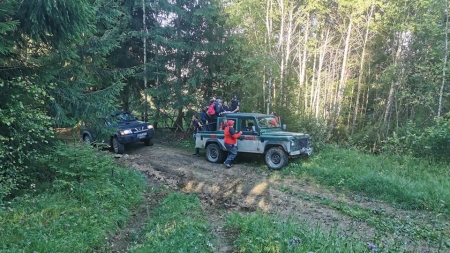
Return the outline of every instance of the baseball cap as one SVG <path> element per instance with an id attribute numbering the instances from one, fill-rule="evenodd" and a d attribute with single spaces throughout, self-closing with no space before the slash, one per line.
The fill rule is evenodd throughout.
<path id="1" fill-rule="evenodd" d="M 228 126 L 230 126 L 234 125 L 235 122 L 232 120 L 228 120 L 227 122 Z"/>
<path id="2" fill-rule="evenodd" d="M 232 97 L 232 99 L 237 99 L 237 95 L 234 94 Z"/>

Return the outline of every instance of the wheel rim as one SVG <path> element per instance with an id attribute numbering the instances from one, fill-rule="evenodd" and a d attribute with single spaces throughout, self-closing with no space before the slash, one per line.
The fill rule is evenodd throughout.
<path id="1" fill-rule="evenodd" d="M 281 161 L 281 156 L 278 154 L 272 154 L 271 157 L 272 162 L 275 164 L 279 164 Z"/>
<path id="2" fill-rule="evenodd" d="M 88 135 L 85 135 L 84 138 L 83 137 L 85 143 L 89 144 L 90 143 L 90 139 Z"/>
<path id="3" fill-rule="evenodd" d="M 213 148 L 211 149 L 210 150 L 210 157 L 214 159 L 216 159 L 218 155 L 217 150 Z"/>

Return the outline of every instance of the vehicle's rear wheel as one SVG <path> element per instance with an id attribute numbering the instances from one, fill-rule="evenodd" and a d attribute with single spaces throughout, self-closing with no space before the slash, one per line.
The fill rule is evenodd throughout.
<path id="1" fill-rule="evenodd" d="M 112 145 L 113 151 L 117 154 L 123 154 L 124 152 L 124 145 L 119 142 L 117 138 L 118 137 L 113 137 L 112 140 Z"/>
<path id="2" fill-rule="evenodd" d="M 282 168 L 287 165 L 288 161 L 288 157 L 287 155 L 282 148 L 278 147 L 272 147 L 266 152 L 265 157 L 265 161 L 269 168 L 274 170 L 278 170 Z"/>
<path id="3" fill-rule="evenodd" d="M 220 163 L 224 161 L 226 157 L 225 156 L 225 152 L 220 149 L 217 143 L 210 143 L 206 148 L 206 157 L 209 162 L 216 163 Z"/>
<path id="4" fill-rule="evenodd" d="M 83 136 L 83 140 L 85 144 L 91 144 L 92 141 L 91 140 L 90 136 L 88 134 L 84 134 Z"/>
<path id="5" fill-rule="evenodd" d="M 145 139 L 144 142 L 145 145 L 148 146 L 153 146 L 154 144 L 152 139 L 150 137 L 149 139 Z"/>

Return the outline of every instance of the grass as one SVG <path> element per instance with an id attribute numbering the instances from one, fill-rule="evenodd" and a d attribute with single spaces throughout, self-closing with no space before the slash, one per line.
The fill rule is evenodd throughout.
<path id="1" fill-rule="evenodd" d="M 145 237 L 144 242 L 133 247 L 129 252 L 200 252 L 215 252 L 212 243 L 213 238 L 208 221 L 206 220 L 199 201 L 197 197 L 193 195 L 187 195 L 179 193 L 173 193 L 161 201 L 160 206 L 154 211 L 152 219 L 148 221 L 148 225 L 145 231 Z"/>
<path id="2" fill-rule="evenodd" d="M 234 243 L 235 250 L 233 252 L 245 253 L 262 252 L 260 253 L 305 252 L 328 252 L 332 253 L 343 252 L 374 252 L 376 246 L 371 243 L 369 244 L 353 239 L 351 235 L 347 235 L 335 230 L 329 231 L 324 231 L 318 226 L 312 227 L 305 222 L 300 222 L 290 218 L 285 220 L 259 212 L 252 214 L 240 215 L 236 213 L 232 214 L 227 217 L 227 227 L 231 232 Z"/>
<path id="3" fill-rule="evenodd" d="M 394 213 L 389 213 L 382 209 L 375 209 L 363 207 L 359 205 L 346 203 L 341 201 L 334 201 L 328 198 L 318 198 L 309 194 L 296 192 L 289 188 L 283 187 L 280 190 L 291 195 L 305 200 L 312 201 L 317 203 L 334 209 L 352 218 L 357 221 L 363 222 L 376 229 L 379 244 L 389 244 L 393 245 L 399 241 L 391 237 L 392 234 L 397 234 L 407 238 L 415 238 L 426 242 L 436 248 L 450 247 L 450 235 L 447 235 L 450 224 L 446 221 L 440 218 L 439 215 L 432 217 L 424 222 L 420 218 L 416 217 L 411 213 L 407 216 L 401 217 Z"/>
<path id="4" fill-rule="evenodd" d="M 430 225 L 417 223 L 413 217 L 399 218 L 388 214 L 381 210 L 373 210 L 359 206 L 295 192 L 286 188 L 281 190 L 300 198 L 317 202 L 335 209 L 348 216 L 365 222 L 378 230 L 380 234 L 371 241 L 361 241 L 358 231 L 345 233 L 336 229 L 324 230 L 318 225 L 313 226 L 297 218 L 283 218 L 259 212 L 246 214 L 234 212 L 225 217 L 227 237 L 233 252 L 372 252 L 400 252 L 406 249 L 396 240 L 384 241 L 380 238 L 400 233 L 409 238 L 418 238 L 433 244 L 443 244 L 450 247 L 447 227 L 437 221 L 446 221 L 449 214 L 449 168 L 444 165 L 431 165 L 422 161 L 409 158 L 370 156 L 352 150 L 328 149 L 299 165 L 292 161 L 290 166 L 274 173 L 274 177 L 285 175 L 308 178 L 343 191 L 349 191 L 375 199 L 380 199 L 406 209 L 428 210 L 437 220 Z M 142 206 L 146 184 L 145 178 L 135 171 L 118 167 L 111 156 L 85 147 L 59 147 L 59 151 L 50 156 L 47 161 L 50 170 L 54 170 L 58 178 L 49 185 L 37 185 L 10 202 L 0 202 L 0 252 L 110 252 L 109 236 L 116 231 L 125 228 L 133 210 Z M 215 252 L 215 247 L 212 243 L 215 239 L 211 229 L 214 225 L 209 223 L 197 196 L 167 191 L 161 193 L 149 191 L 148 197 L 152 199 L 155 195 L 166 196 L 157 202 L 157 208 L 153 209 L 144 229 L 138 229 L 139 233 L 129 238 L 130 252 Z M 73 157 L 84 157 L 80 161 Z"/>
<path id="5" fill-rule="evenodd" d="M 334 187 L 339 190 L 345 190 L 364 195 L 370 198 L 381 200 L 407 210 L 425 210 L 450 215 L 450 166 L 443 164 L 430 164 L 422 160 L 408 157 L 380 156 L 367 155 L 351 149 L 329 148 L 305 161 L 301 164 L 292 164 L 281 172 L 285 175 L 291 175 L 304 178 L 310 177 L 322 184 Z"/>
<path id="6" fill-rule="evenodd" d="M 86 156 L 79 164 L 88 163 L 92 159 L 100 162 L 104 166 L 108 166 L 104 170 L 100 170 L 97 175 L 86 178 L 81 182 L 61 179 L 56 180 L 46 189 L 38 193 L 31 190 L 10 202 L 2 202 L 0 208 L 0 233 L 2 237 L 0 241 L 0 252 L 82 252 L 105 251 L 104 246 L 108 240 L 109 233 L 125 225 L 131 214 L 131 210 L 143 201 L 143 191 L 146 186 L 145 178 L 140 174 L 134 171 L 116 166 L 111 157 L 90 151 L 92 157 Z M 86 152 L 85 147 L 80 147 L 80 153 Z M 68 147 L 66 151 L 77 152 Z M 71 166 L 61 162 L 61 166 Z"/>

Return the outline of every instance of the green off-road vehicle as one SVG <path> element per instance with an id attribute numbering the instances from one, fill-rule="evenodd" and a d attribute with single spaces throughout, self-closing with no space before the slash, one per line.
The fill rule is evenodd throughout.
<path id="1" fill-rule="evenodd" d="M 276 122 L 276 118 L 272 115 L 261 114 L 257 113 L 227 113 L 221 115 L 218 119 L 216 126 L 215 131 L 201 131 L 197 133 L 195 145 L 198 148 L 206 149 L 206 157 L 208 161 L 215 163 L 221 163 L 226 159 L 227 151 L 224 145 L 224 122 L 232 119 L 235 123 L 234 128 L 237 132 L 242 130 L 242 136 L 237 140 L 238 153 L 245 153 L 264 154 L 266 163 L 270 169 L 279 170 L 288 164 L 288 158 L 304 156 L 309 156 L 312 152 L 310 135 L 301 133 L 297 133 L 284 131 L 285 126 L 282 128 L 280 122 Z"/>

